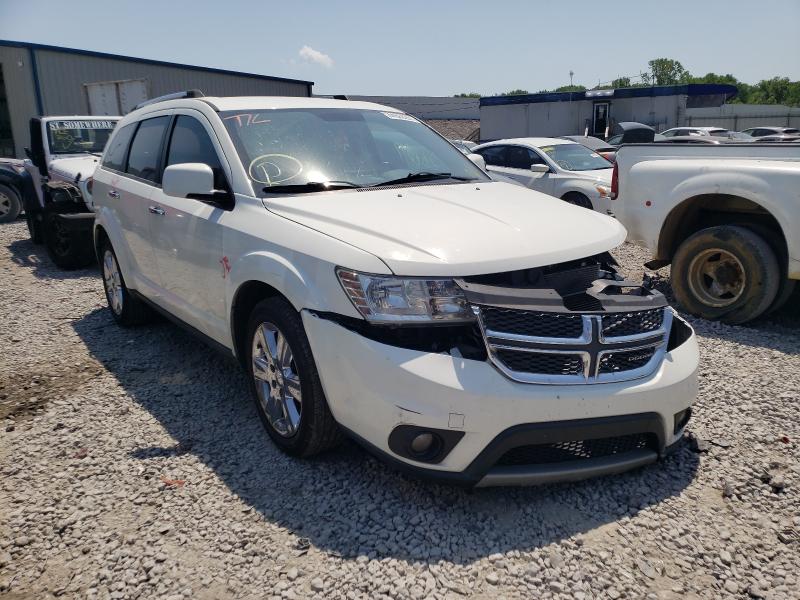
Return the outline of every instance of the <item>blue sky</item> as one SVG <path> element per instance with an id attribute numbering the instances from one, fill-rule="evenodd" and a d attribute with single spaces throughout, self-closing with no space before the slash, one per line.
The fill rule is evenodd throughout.
<path id="1" fill-rule="evenodd" d="M 0 0 L 0 38 L 27 41 L 177 62 L 304 79 L 315 81 L 315 93 L 410 95 L 449 95 L 467 90 L 488 94 L 519 88 L 533 91 L 569 84 L 569 70 L 575 71 L 574 81 L 588 86 L 620 76 L 640 73 L 652 57 L 675 58 L 694 74 L 731 73 L 747 83 L 778 75 L 800 80 L 800 0 L 675 0 L 660 3 L 646 0 L 568 1 L 482 1 L 330 2 L 207 1 L 33 0 Z"/>

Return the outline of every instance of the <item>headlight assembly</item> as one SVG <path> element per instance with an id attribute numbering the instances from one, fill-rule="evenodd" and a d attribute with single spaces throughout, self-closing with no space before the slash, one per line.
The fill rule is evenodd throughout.
<path id="1" fill-rule="evenodd" d="M 337 268 L 336 272 L 342 287 L 357 309 L 366 320 L 375 323 L 386 323 L 465 322 L 474 320 L 463 292 L 452 279 L 428 278 L 400 278 L 392 276 L 366 274 L 341 268 Z"/>

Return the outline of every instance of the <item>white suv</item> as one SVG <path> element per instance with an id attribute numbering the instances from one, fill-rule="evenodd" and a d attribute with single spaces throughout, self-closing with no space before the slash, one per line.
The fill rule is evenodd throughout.
<path id="1" fill-rule="evenodd" d="M 426 125 L 395 109 L 368 103 L 306 98 L 186 97 L 152 102 L 121 119 L 95 174 L 96 244 L 111 312 L 122 326 L 142 321 L 153 307 L 238 359 L 249 374 L 258 411 L 272 440 L 286 452 L 306 457 L 333 446 L 345 432 L 388 461 L 420 474 L 469 485 L 527 484 L 615 472 L 652 462 L 679 442 L 697 391 L 698 350 L 692 329 L 668 307 L 662 295 L 620 278 L 608 251 L 624 241 L 626 230 L 613 219 L 520 187 L 488 180 L 477 156 L 466 157 Z"/>

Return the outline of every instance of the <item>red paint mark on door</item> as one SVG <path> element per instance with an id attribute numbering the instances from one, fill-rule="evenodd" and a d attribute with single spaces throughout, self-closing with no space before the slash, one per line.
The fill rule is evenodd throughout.
<path id="1" fill-rule="evenodd" d="M 228 256 L 223 256 L 221 260 L 219 261 L 222 266 L 222 275 L 223 279 L 227 277 L 227 274 L 231 272 L 231 267 Z"/>

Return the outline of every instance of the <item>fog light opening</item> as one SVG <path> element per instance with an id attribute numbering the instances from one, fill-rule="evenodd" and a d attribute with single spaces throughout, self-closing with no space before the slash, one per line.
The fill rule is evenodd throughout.
<path id="1" fill-rule="evenodd" d="M 437 434 L 427 431 L 423 431 L 414 435 L 409 444 L 410 454 L 419 459 L 430 459 L 438 454 L 442 446 L 442 440 Z"/>

